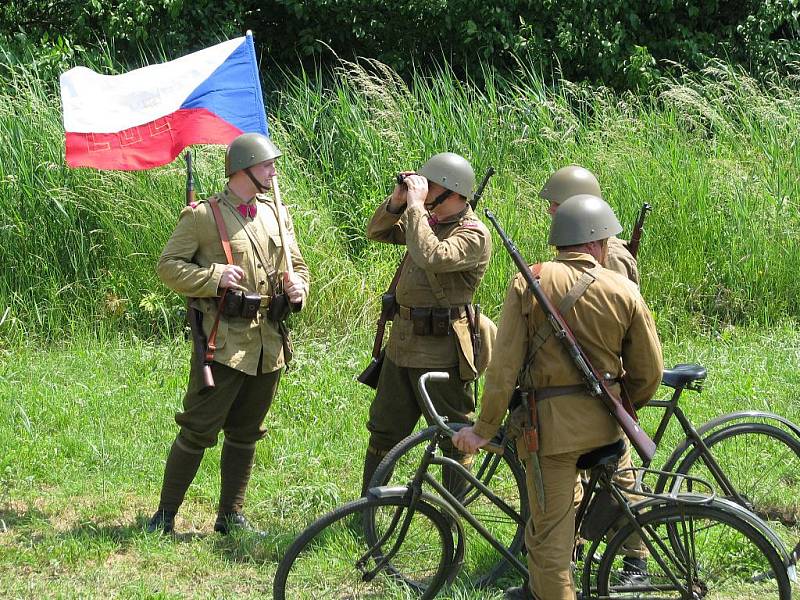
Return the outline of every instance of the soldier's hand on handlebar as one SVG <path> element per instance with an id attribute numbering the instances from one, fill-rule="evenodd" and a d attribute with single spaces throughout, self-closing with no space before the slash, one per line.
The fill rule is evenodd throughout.
<path id="1" fill-rule="evenodd" d="M 474 428 L 470 426 L 471 427 L 465 427 L 456 432 L 453 437 L 452 440 L 453 445 L 461 451 L 466 453 L 473 454 L 477 452 L 482 447 L 490 441 L 483 438 L 474 433 Z"/>
<path id="2" fill-rule="evenodd" d="M 245 272 L 239 265 L 224 265 L 224 269 L 219 284 L 219 288 L 227 288 L 241 290 L 246 290 L 240 283 L 244 278 Z"/>

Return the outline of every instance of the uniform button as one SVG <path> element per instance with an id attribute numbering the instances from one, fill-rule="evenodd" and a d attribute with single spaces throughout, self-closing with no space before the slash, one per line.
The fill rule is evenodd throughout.
<path id="1" fill-rule="evenodd" d="M 258 269 L 259 268 L 263 268 L 261 264 L 257 264 Z"/>
<path id="2" fill-rule="evenodd" d="M 259 285 L 263 285 L 261 286 L 265 285 L 266 282 L 262 280 L 262 281 L 259 282 Z"/>

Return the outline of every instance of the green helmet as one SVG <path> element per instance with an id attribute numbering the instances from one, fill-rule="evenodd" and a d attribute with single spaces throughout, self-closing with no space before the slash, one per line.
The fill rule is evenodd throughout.
<path id="1" fill-rule="evenodd" d="M 475 176 L 473 168 L 467 160 L 461 156 L 450 152 L 444 152 L 432 156 L 416 173 L 435 183 L 441 185 L 446 189 L 466 197 L 469 202 L 472 198 L 473 190 L 475 186 Z"/>
<path id="2" fill-rule="evenodd" d="M 588 194 L 602 198 L 598 180 L 589 170 L 577 165 L 571 165 L 562 168 L 553 173 L 546 182 L 539 193 L 539 197 L 560 204 L 570 197 L 581 194 Z"/>
<path id="3" fill-rule="evenodd" d="M 580 194 L 571 197 L 564 201 L 555 212 L 551 222 L 549 244 L 558 247 L 571 246 L 605 239 L 622 232 L 622 227 L 610 206 L 598 196 L 587 194 Z"/>
<path id="4" fill-rule="evenodd" d="M 229 177 L 236 172 L 268 160 L 272 160 L 283 155 L 269 138 L 260 133 L 244 133 L 235 138 L 227 148 L 225 160 L 225 176 Z"/>

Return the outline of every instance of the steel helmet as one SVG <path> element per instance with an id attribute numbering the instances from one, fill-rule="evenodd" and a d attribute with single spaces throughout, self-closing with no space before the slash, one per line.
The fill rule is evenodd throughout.
<path id="1" fill-rule="evenodd" d="M 581 194 L 588 194 L 602 198 L 599 182 L 593 173 L 579 165 L 572 165 L 559 169 L 549 177 L 539 193 L 539 197 L 560 204 L 570 197 Z"/>
<path id="2" fill-rule="evenodd" d="M 472 200 L 472 196 L 475 185 L 475 176 L 473 168 L 467 160 L 461 156 L 454 153 L 444 152 L 432 156 L 416 173 L 429 180 L 442 186 L 446 189 L 457 193 L 465 197 L 468 201 Z"/>
<path id="3" fill-rule="evenodd" d="M 280 157 L 282 153 L 268 137 L 260 133 L 244 133 L 233 140 L 227 149 L 225 160 L 225 176 L 229 177 L 236 172 L 262 162 Z"/>
<path id="4" fill-rule="evenodd" d="M 622 232 L 622 227 L 610 206 L 598 196 L 586 194 L 580 194 L 571 197 L 564 201 L 555 212 L 551 222 L 549 239 L 548 243 L 553 246 L 560 247 L 571 246 L 605 239 Z"/>

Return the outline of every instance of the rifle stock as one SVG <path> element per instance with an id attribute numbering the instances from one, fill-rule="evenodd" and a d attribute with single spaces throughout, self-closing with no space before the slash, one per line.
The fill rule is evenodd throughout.
<path id="1" fill-rule="evenodd" d="M 651 461 L 655 453 L 656 445 L 638 424 L 635 411 L 629 403 L 623 403 L 622 399 L 611 390 L 606 379 L 595 369 L 562 316 L 542 289 L 540 284 L 533 275 L 528 264 L 500 225 L 495 216 L 490 210 L 485 209 L 485 214 L 497 231 L 505 247 L 552 326 L 556 337 L 562 342 L 580 372 L 589 393 L 600 399 L 617 422 L 643 461 Z"/>
<path id="2" fill-rule="evenodd" d="M 644 222 L 648 212 L 653 209 L 649 203 L 644 203 L 642 207 L 632 232 L 631 238 L 628 244 L 628 249 L 633 258 L 636 258 L 638 253 Z"/>
<path id="3" fill-rule="evenodd" d="M 201 311 L 191 305 L 191 299 L 187 298 L 187 317 L 193 343 L 194 357 L 200 370 L 203 384 L 199 394 L 205 394 L 214 388 L 215 384 L 210 363 L 206 361 L 207 341 L 202 325 L 203 315 Z M 194 183 L 191 152 L 187 150 L 184 156 L 186 164 L 186 205 L 188 206 L 195 201 Z"/>

